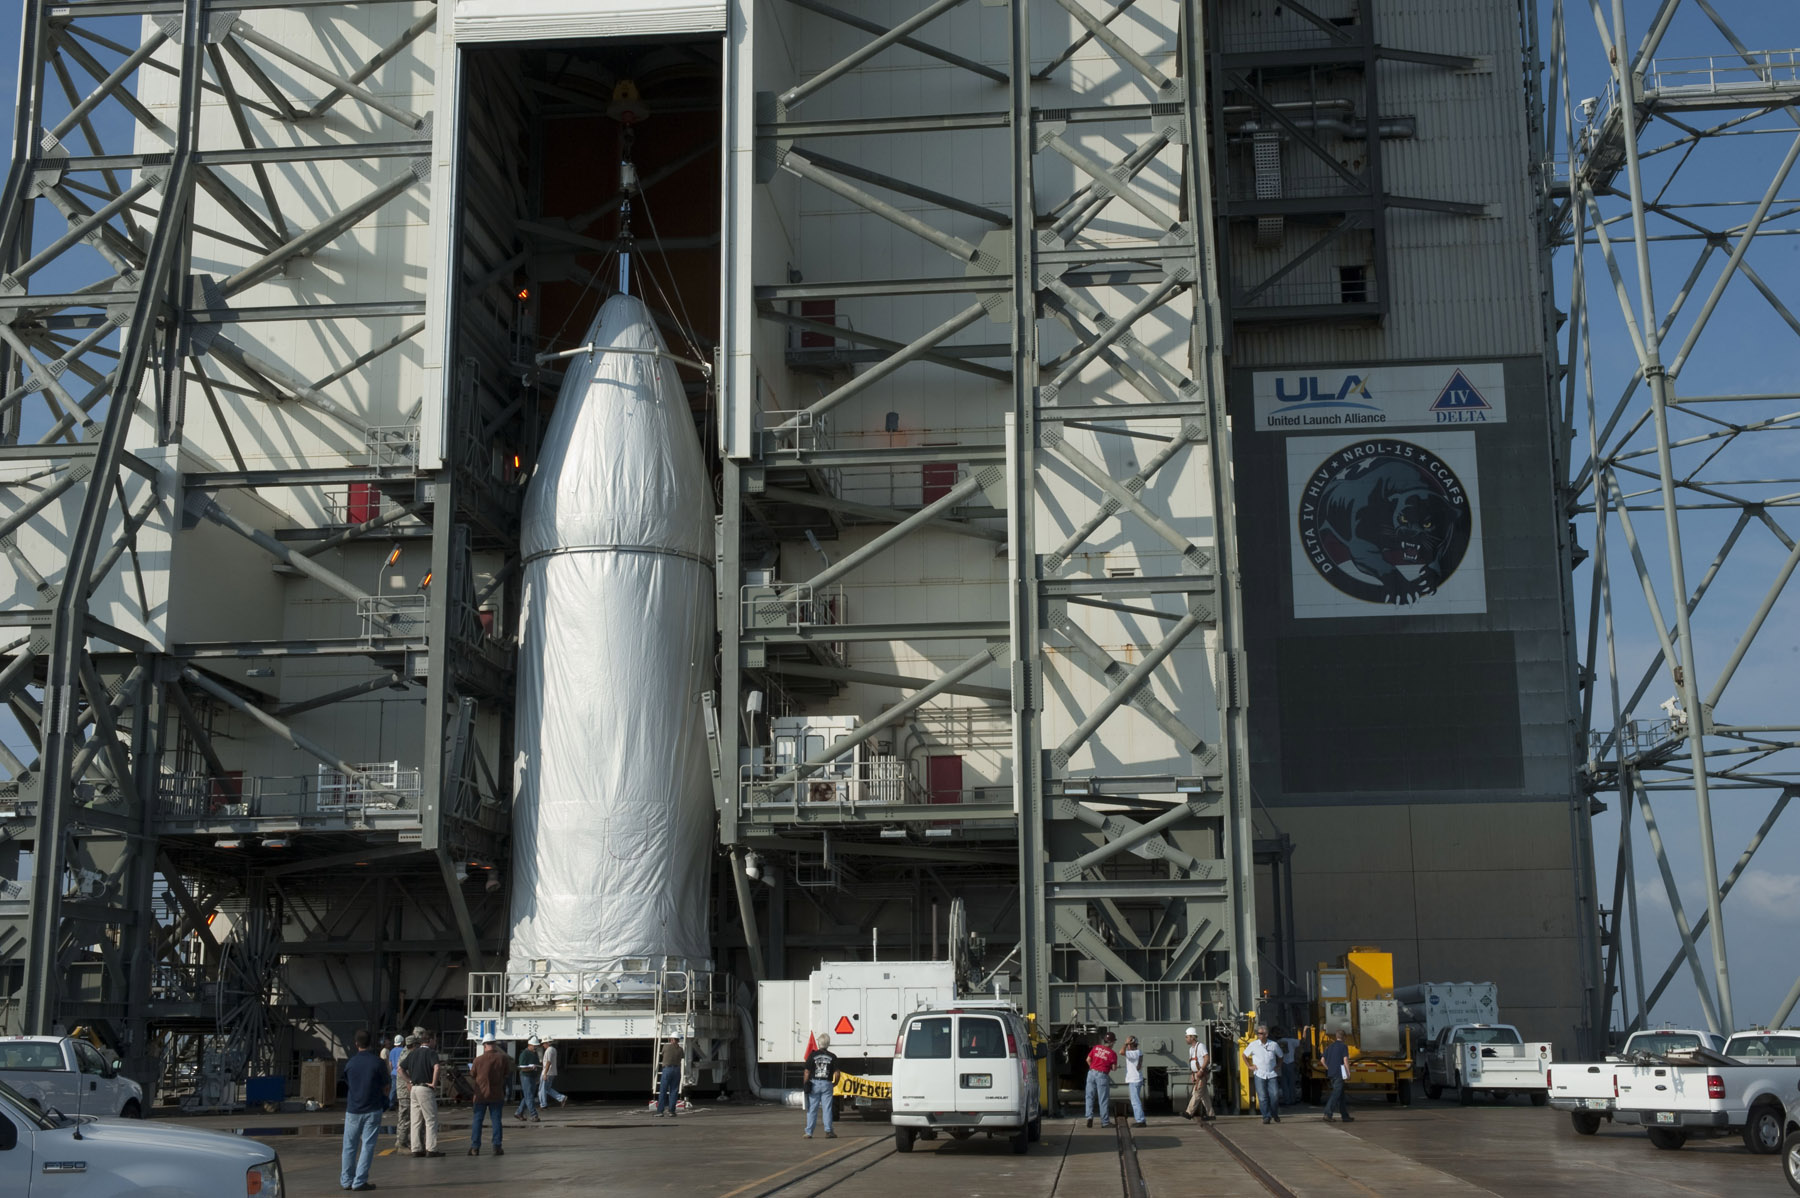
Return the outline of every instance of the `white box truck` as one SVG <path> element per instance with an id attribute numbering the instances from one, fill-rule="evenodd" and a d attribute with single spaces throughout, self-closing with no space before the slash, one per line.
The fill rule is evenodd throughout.
<path id="1" fill-rule="evenodd" d="M 885 1095 L 902 1020 L 912 1012 L 956 1005 L 955 969 L 950 961 L 852 962 L 825 962 L 805 980 L 759 981 L 756 1031 L 758 1064 L 797 1064 L 803 1060 L 810 1040 L 826 1032 L 843 1071 L 873 1083 L 848 1098 L 858 1109 L 872 1114 L 889 1106 Z"/>

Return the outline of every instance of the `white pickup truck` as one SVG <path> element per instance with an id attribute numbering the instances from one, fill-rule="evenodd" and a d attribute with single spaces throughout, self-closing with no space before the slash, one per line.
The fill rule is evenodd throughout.
<path id="1" fill-rule="evenodd" d="M 1442 1028 L 1422 1053 L 1421 1072 L 1427 1097 L 1437 1099 L 1445 1090 L 1457 1089 L 1462 1105 L 1472 1104 L 1475 1094 L 1484 1090 L 1500 1102 L 1513 1093 L 1527 1094 L 1534 1105 L 1543 1105 L 1548 1098 L 1547 1077 L 1551 1064 L 1551 1051 L 1548 1042 L 1525 1042 L 1515 1026 L 1504 1024 L 1458 1024 Z"/>
<path id="2" fill-rule="evenodd" d="M 1632 1034 L 1619 1053 L 1596 1063 L 1557 1063 L 1547 1076 L 1550 1104 L 1556 1109 L 1568 1111 L 1575 1131 L 1583 1135 L 1595 1135 L 1603 1121 L 1612 1121 L 1617 1098 L 1619 1068 L 1638 1058 L 1658 1058 L 1674 1052 L 1689 1052 L 1702 1047 L 1721 1052 L 1725 1042 L 1724 1037 L 1708 1031 L 1666 1028 L 1641 1030 Z"/>
<path id="3" fill-rule="evenodd" d="M 141 1119 L 144 1112 L 144 1095 L 138 1083 L 120 1074 L 120 1064 L 87 1041 L 63 1036 L 17 1036 L 0 1038 L 0 1080 L 45 1111 L 56 1109 L 68 1115 L 80 1114 Z"/>
<path id="4" fill-rule="evenodd" d="M 284 1198 L 281 1167 L 275 1151 L 264 1143 L 218 1133 L 171 1127 L 158 1122 L 143 1122 L 44 1112 L 13 1088 L 0 1081 L 0 1195 L 17 1198 Z"/>
<path id="5" fill-rule="evenodd" d="M 1619 1067 L 1616 1122 L 1644 1125 L 1655 1148 L 1677 1150 L 1691 1137 L 1741 1134 L 1747 1150 L 1770 1155 L 1781 1150 L 1784 1133 L 1784 1104 L 1800 1087 L 1800 1030 L 1739 1032 L 1729 1037 L 1722 1053 L 1703 1048 Z"/>

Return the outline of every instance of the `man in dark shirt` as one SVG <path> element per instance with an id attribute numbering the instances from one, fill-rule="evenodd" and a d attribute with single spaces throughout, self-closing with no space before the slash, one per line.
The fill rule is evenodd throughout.
<path id="1" fill-rule="evenodd" d="M 1325 1105 L 1324 1118 L 1327 1122 L 1332 1121 L 1334 1105 L 1344 1122 L 1354 1121 L 1348 1112 L 1346 1090 L 1349 1050 L 1343 1033 L 1340 1029 L 1322 1054 L 1322 1062 L 1330 1084 L 1330 1091 Z"/>
<path id="2" fill-rule="evenodd" d="M 439 1128 L 437 1104 L 437 1089 L 440 1063 L 435 1047 L 435 1037 L 427 1031 L 418 1046 L 403 1056 L 401 1067 L 403 1079 L 410 1087 L 413 1157 L 440 1157 L 444 1155 L 437 1147 Z"/>
<path id="3" fill-rule="evenodd" d="M 484 1116 L 491 1120 L 493 1155 L 502 1155 L 502 1107 L 511 1073 L 513 1061 L 500 1050 L 494 1037 L 490 1035 L 482 1040 L 480 1050 L 470 1069 L 473 1106 L 469 1155 L 479 1155 L 481 1134 Z"/>
<path id="4" fill-rule="evenodd" d="M 812 1138 L 816 1121 L 822 1112 L 825 1138 L 836 1138 L 833 1128 L 833 1091 L 839 1073 L 836 1055 L 829 1051 L 830 1034 L 821 1034 L 817 1037 L 815 1050 L 807 1056 L 805 1063 L 806 1084 L 805 1095 L 806 1111 L 805 1138 Z"/>
<path id="5" fill-rule="evenodd" d="M 678 1099 L 684 1053 L 678 1036 L 670 1036 L 661 1046 L 658 1059 L 659 1067 L 656 1116 L 660 1117 L 666 1112 L 669 1118 L 677 1117 L 676 1107 Z"/>
<path id="6" fill-rule="evenodd" d="M 376 1189 L 376 1185 L 368 1180 L 382 1115 L 386 1108 L 390 1077 L 387 1068 L 376 1053 L 370 1051 L 370 1034 L 365 1030 L 358 1030 L 354 1037 L 356 1052 L 345 1066 L 344 1075 L 346 1086 L 346 1115 L 343 1134 L 340 1184 L 343 1189 L 359 1191 Z"/>
<path id="7" fill-rule="evenodd" d="M 520 1080 L 521 1097 L 514 1116 L 523 1122 L 527 1117 L 527 1111 L 531 1121 L 539 1122 L 537 1092 L 540 1064 L 538 1051 L 541 1041 L 536 1037 L 531 1037 L 528 1043 L 520 1052 L 517 1063 Z"/>

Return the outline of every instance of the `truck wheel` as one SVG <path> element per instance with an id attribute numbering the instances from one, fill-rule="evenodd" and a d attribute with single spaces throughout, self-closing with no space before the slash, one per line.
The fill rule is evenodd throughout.
<path id="1" fill-rule="evenodd" d="M 1031 1119 L 1028 1125 L 1028 1139 L 1033 1142 L 1041 1141 L 1042 1125 L 1041 1116 L 1036 1118 Z"/>
<path id="2" fill-rule="evenodd" d="M 1783 1147 L 1784 1172 L 1789 1185 L 1796 1193 L 1800 1195 L 1800 1130 L 1786 1136 Z"/>
<path id="3" fill-rule="evenodd" d="M 1459 1099 L 1460 1105 L 1467 1106 L 1473 1105 L 1475 1094 L 1474 1090 L 1465 1085 L 1459 1088 Z"/>
<path id="4" fill-rule="evenodd" d="M 1658 1149 L 1668 1151 L 1674 1151 L 1680 1149 L 1686 1142 L 1688 1135 L 1685 1131 L 1662 1128 L 1649 1128 L 1648 1134 L 1651 1144 Z"/>
<path id="5" fill-rule="evenodd" d="M 127 1101 L 120 1112 L 119 1117 L 125 1119 L 142 1119 L 142 1114 L 140 1105 L 136 1099 Z"/>
<path id="6" fill-rule="evenodd" d="M 1548 1095 L 1546 1091 L 1531 1091 L 1529 1095 L 1530 1099 L 1532 1105 L 1540 1107 L 1547 1105 L 1548 1099 Z"/>
<path id="7" fill-rule="evenodd" d="M 1572 1125 L 1578 1134 L 1586 1136 L 1596 1135 L 1601 1123 L 1601 1117 L 1591 1112 L 1583 1111 L 1572 1111 L 1570 1115 Z"/>
<path id="8" fill-rule="evenodd" d="M 1031 1137 L 1029 1124 L 1022 1124 L 1010 1139 L 1012 1151 L 1015 1155 L 1021 1155 L 1027 1153 Z"/>
<path id="9" fill-rule="evenodd" d="M 896 1127 L 894 1131 L 896 1151 L 903 1153 L 910 1153 L 913 1148 L 915 1136 L 914 1128 L 906 1127 Z"/>
<path id="10" fill-rule="evenodd" d="M 1742 1134 L 1745 1146 L 1752 1154 L 1769 1155 L 1777 1152 L 1781 1149 L 1783 1129 L 1783 1112 L 1781 1108 L 1769 1103 L 1762 1103 L 1752 1109 Z"/>
<path id="11" fill-rule="evenodd" d="M 1411 1079 L 1400 1079 L 1397 1083 L 1398 1102 L 1403 1107 L 1410 1107 L 1413 1099 Z"/>
<path id="12" fill-rule="evenodd" d="M 1443 1089 L 1440 1085 L 1430 1081 L 1426 1081 L 1424 1085 L 1425 1093 L 1428 1099 L 1436 1101 L 1442 1097 Z"/>

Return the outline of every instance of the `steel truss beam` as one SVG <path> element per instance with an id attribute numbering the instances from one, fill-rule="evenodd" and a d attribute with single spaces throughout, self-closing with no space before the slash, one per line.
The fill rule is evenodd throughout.
<path id="1" fill-rule="evenodd" d="M 1761 404 L 1789 397 L 1736 393 L 1694 373 L 1728 293 L 1753 308 L 1766 303 L 1780 325 L 1800 337 L 1800 322 L 1763 277 L 1791 206 L 1780 199 L 1800 157 L 1800 82 L 1787 58 L 1749 48 L 1729 22 L 1741 6 L 1698 0 L 1662 0 L 1633 48 L 1623 0 L 1590 5 L 1605 61 L 1587 62 L 1572 50 L 1568 21 L 1583 19 L 1579 5 L 1553 7 L 1546 114 L 1559 147 L 1557 176 L 1545 204 L 1545 235 L 1569 246 L 1561 412 L 1569 454 L 1565 507 L 1590 542 L 1584 705 L 1588 787 L 1619 803 L 1613 911 L 1605 922 L 1606 972 L 1600 1002 L 1618 1028 L 1644 1027 L 1684 962 L 1707 1020 L 1726 1031 L 1751 1021 L 1734 998 L 1723 903 L 1800 785 L 1800 719 L 1791 699 L 1744 680 L 1742 668 L 1789 591 L 1800 550 L 1780 512 L 1793 504 L 1793 479 L 1769 476 L 1771 434 L 1794 431 L 1800 414 L 1771 415 Z M 1647 839 L 1682 947 L 1653 986 L 1645 987 L 1634 846 Z M 1754 793 L 1773 800 L 1767 815 L 1729 875 L 1721 879 L 1713 825 L 1722 796 Z M 1629 350 L 1629 375 L 1607 378 L 1599 342 L 1614 319 Z M 1722 637 L 1723 659 L 1711 662 L 1694 632 L 1698 616 Z M 1653 806 L 1652 795 L 1684 795 L 1694 803 L 1691 825 L 1666 802 Z M 1661 518 L 1660 546 L 1634 528 L 1633 513 Z M 1705 129 L 1674 117 L 1689 110 L 1728 114 Z M 1658 49 L 1679 29 L 1683 59 L 1659 60 Z M 1764 144 L 1773 135 L 1782 151 L 1743 158 L 1736 147 Z M 1604 87 L 1603 100 L 1578 110 L 1570 97 Z M 1693 866 L 1671 850 L 1682 843 L 1698 849 Z M 1660 715 L 1639 706 L 1667 693 Z M 1703 910 L 1690 924 L 1686 902 L 1696 896 Z M 1740 179 L 1754 179 L 1757 190 L 1734 195 Z"/>
<path id="2" fill-rule="evenodd" d="M 394 0 L 359 7 L 351 33 L 343 5 L 305 0 L 153 0 L 138 5 L 26 3 L 18 118 L 0 214 L 0 551 L 35 602 L 0 614 L 31 634 L 6 650 L 0 695 L 39 753 L 30 765 L 6 749 L 0 799 L 28 815 L 36 868 L 22 938 L 0 928 L 0 966 L 22 954 L 26 980 L 5 1030 L 42 1031 L 81 1012 L 108 1011 L 103 1029 L 137 1075 L 155 1055 L 160 1018 L 193 1005 L 152 980 L 151 964 L 181 962 L 202 974 L 236 960 L 229 982 L 244 1018 L 260 1026 L 282 955 L 270 938 L 281 895 L 242 883 L 242 868 L 163 821 L 172 781 L 196 782 L 220 804 L 238 787 L 210 721 L 233 710 L 355 779 L 362 771 L 287 721 L 391 686 L 428 683 L 424 742 L 381 747 L 424 774 L 420 841 L 399 855 L 371 849 L 312 860 L 303 836 L 287 854 L 294 900 L 308 903 L 346 863 L 381 886 L 426 864 L 427 911 L 448 911 L 430 933 L 470 958 L 493 949 L 500 900 L 468 897 L 456 872 L 472 860 L 504 867 L 504 791 L 473 744 L 473 711 L 497 718 L 508 665 L 479 627 L 469 528 L 503 554 L 516 553 L 516 492 L 467 469 L 421 462 L 416 405 L 373 425 L 367 379 L 428 328 L 416 282 L 399 270 L 352 298 L 289 302 L 262 284 L 363 252 L 355 243 L 371 222 L 426 202 L 434 54 L 421 52 L 439 12 Z M 202 470 L 183 480 L 194 516 L 226 526 L 348 603 L 374 601 L 322 557 L 405 519 L 424 521 L 433 581 L 421 619 L 402 635 L 162 645 L 140 548 L 153 523 L 163 545 L 184 534 L 170 464 L 198 456 Z M 372 675 L 294 702 L 253 702 L 185 662 L 363 656 Z M 399 510 L 319 532 L 305 548 L 285 546 L 228 491 L 268 487 L 316 510 L 345 484 L 370 484 L 400 499 Z M 501 438 L 530 450 L 522 414 L 465 413 L 472 397 L 450 395 L 451 457 L 463 463 Z M 328 1034 L 370 1023 L 387 1009 L 389 980 L 356 978 Z M 239 950 L 182 956 L 221 902 L 255 914 L 231 921 Z M 70 972 L 89 949 L 102 955 L 102 1002 L 76 1006 Z M 241 1048 L 230 1067 L 245 1069 L 264 1033 L 236 1023 L 218 1030 Z M 187 403 L 203 395 L 218 440 L 201 444 L 186 426 Z M 155 939 L 135 933 L 159 893 L 179 912 Z M 364 185 L 309 189 L 313 168 L 337 162 Z M 107 614 L 102 587 L 134 599 L 142 630 Z M 348 49 L 386 16 L 391 34 L 360 57 Z M 472 960 L 440 962 L 439 988 Z M 222 439 L 235 470 L 205 460 Z M 384 959 L 411 935 L 388 929 Z M 399 69 L 408 83 L 398 94 L 382 77 Z M 231 265 L 199 270 L 199 256 Z"/>
<path id="3" fill-rule="evenodd" d="M 874 721 L 884 729 L 941 692 L 978 692 L 962 680 L 998 660 L 1009 667 L 1011 687 L 978 691 L 1007 703 L 1019 884 L 1019 959 L 1028 1007 L 1055 1026 L 1096 1019 L 1122 1024 L 1234 1018 L 1255 1001 L 1257 970 L 1235 548 L 1223 397 L 1224 305 L 1205 245 L 1214 227 L 1206 114 L 1205 24 L 1199 0 L 1172 0 L 1125 36 L 1119 16 L 1134 6 L 1077 0 L 1021 0 L 1004 13 L 1009 50 L 1002 110 L 935 115 L 875 111 L 840 120 L 831 113 L 834 87 L 959 3 L 939 0 L 884 28 L 833 66 L 765 102 L 756 117 L 757 160 L 936 250 L 962 277 L 930 277 L 932 255 L 919 280 L 751 281 L 760 318 L 887 352 L 874 366 L 822 388 L 809 410 L 772 420 L 753 454 L 726 461 L 722 710 L 734 713 L 778 644 L 1005 637 L 930 680 L 850 667 L 801 665 L 802 676 L 913 690 Z M 1007 581 L 1002 619 L 777 627 L 773 612 L 867 568 L 979 492 L 1006 518 Z M 968 466 L 968 475 L 916 511 L 861 510 L 828 495 L 819 506 L 894 524 L 803 582 L 779 581 L 748 623 L 735 589 L 760 496 L 803 506 L 806 496 L 763 480 L 777 470 L 882 468 L 947 460 Z M 1006 388 L 1005 424 L 949 447 L 852 450 L 806 444 L 818 418 L 922 367 L 964 369 L 997 348 L 1007 359 L 988 375 Z M 1010 201 L 1003 210 L 805 151 L 799 142 L 854 134 L 876 156 L 880 139 L 952 130 L 1011 157 Z M 1114 798 L 1074 800 L 1094 784 L 1086 752 L 1127 705 L 1165 732 L 1198 793 L 1170 804 L 1139 795 L 1175 789 L 1147 779 L 1119 780 Z M 912 328 L 855 328 L 803 315 L 787 306 L 815 298 L 846 304 L 889 295 L 947 296 Z M 1123 522 L 1178 561 L 1166 576 L 1102 578 L 1071 568 Z M 1207 637 L 1218 712 L 1176 714 L 1155 697 L 1178 649 L 1191 670 L 1194 635 Z M 1160 471 L 1199 458 L 1211 480 L 1212 541 L 1197 546 L 1181 529 L 1191 513 L 1150 483 Z M 1154 620 L 1156 636 L 1120 663 L 1071 617 L 1070 607 Z M 1049 513 L 1051 472 L 1095 496 L 1047 557 L 1032 551 Z M 774 826 L 817 835 L 818 813 L 725 803 L 722 839 Z M 1142 903 L 1155 894 L 1174 906 L 1156 943 L 1110 944 L 1120 902 Z M 1091 686 L 1099 678 L 1103 693 L 1046 744 L 1046 694 Z M 1095 435 L 1104 446 L 1155 440 L 1155 455 L 1123 480 L 1082 446 Z M 880 730 L 865 722 L 853 735 L 780 775 L 756 793 L 793 785 Z M 1117 73 L 1102 96 L 1071 61 L 1100 52 Z M 1075 982 L 1077 957 L 1095 963 L 1110 980 L 1112 1001 Z M 742 730 L 720 721 L 720 760 L 734 761 Z M 1033 86 L 1049 79 L 1066 107 L 1043 110 Z M 1008 338 L 969 340 L 983 319 L 1009 326 Z M 869 806 L 836 822 L 883 822 L 883 811 Z M 989 227 L 975 241 L 955 231 L 972 218 Z M 1046 46 L 1042 29 L 1067 29 L 1068 45 Z M 871 187 L 915 201 L 902 209 Z M 1220 729 L 1211 744 L 1189 722 Z M 1067 194 L 1054 193 L 1047 180 L 1068 177 Z M 791 668 L 769 659 L 766 678 Z"/>

